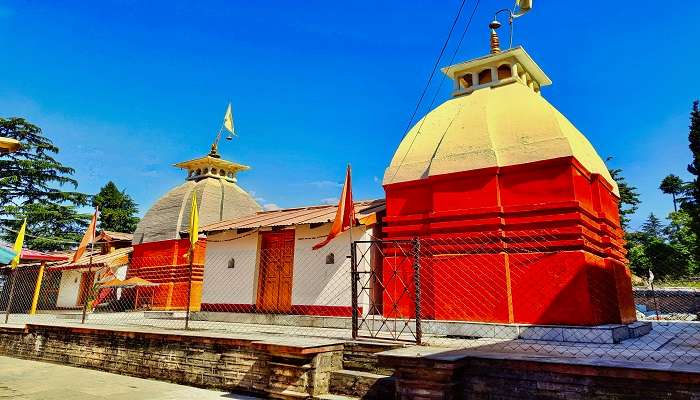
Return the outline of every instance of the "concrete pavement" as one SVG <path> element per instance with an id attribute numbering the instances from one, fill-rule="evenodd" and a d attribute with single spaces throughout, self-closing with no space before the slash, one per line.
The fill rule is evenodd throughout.
<path id="1" fill-rule="evenodd" d="M 0 399 L 45 400 L 65 399 L 78 400 L 125 400 L 129 399 L 168 400 L 191 399 L 205 400 L 224 399 L 251 400 L 258 398 L 178 385 L 170 383 L 119 375 L 98 371 L 55 364 L 4 357 L 0 356 Z"/>

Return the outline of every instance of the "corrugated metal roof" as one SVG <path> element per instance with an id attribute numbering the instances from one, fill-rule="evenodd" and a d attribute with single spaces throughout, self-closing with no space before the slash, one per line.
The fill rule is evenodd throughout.
<path id="1" fill-rule="evenodd" d="M 48 253 L 24 248 L 21 253 L 20 260 L 21 263 L 35 261 L 62 261 L 67 259 L 69 257 L 59 252 L 54 252 Z M 12 250 L 13 247 L 10 243 L 0 242 L 0 247 L 3 247 Z"/>
<path id="2" fill-rule="evenodd" d="M 235 219 L 218 222 L 201 227 L 200 232 L 214 232 L 235 229 L 247 229 L 265 227 L 273 227 L 332 222 L 334 220 L 337 210 L 337 205 L 320 205 L 314 206 L 265 211 L 262 211 L 248 216 Z M 377 213 L 385 210 L 385 199 L 372 200 L 358 201 L 354 203 L 356 218 L 360 223 Z"/>
<path id="3" fill-rule="evenodd" d="M 133 250 L 132 246 L 123 248 L 117 249 L 110 253 L 106 254 L 94 254 L 92 257 L 92 267 L 116 267 L 128 264 L 130 255 Z M 63 270 L 64 269 L 75 269 L 86 268 L 90 266 L 90 255 L 86 252 L 77 262 L 73 263 L 69 261 L 64 263 L 58 263 L 51 266 L 51 269 Z"/>
<path id="4" fill-rule="evenodd" d="M 108 242 L 113 241 L 131 241 L 133 238 L 133 234 L 129 233 L 102 230 L 96 238 L 96 242 L 104 241 Z"/>

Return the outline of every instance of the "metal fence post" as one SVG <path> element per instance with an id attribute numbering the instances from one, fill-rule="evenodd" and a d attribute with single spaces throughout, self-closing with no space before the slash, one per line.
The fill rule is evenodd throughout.
<path id="1" fill-rule="evenodd" d="M 413 241 L 413 269 L 414 275 L 415 297 L 415 302 L 416 344 L 420 345 L 422 341 L 422 332 L 421 301 L 421 274 L 420 272 L 421 264 L 420 260 L 421 256 L 421 245 L 419 237 L 415 237 Z"/>
<path id="2" fill-rule="evenodd" d="M 19 271 L 19 267 L 15 265 L 15 267 L 10 269 L 11 280 L 9 296 L 8 297 L 8 302 L 5 315 L 5 324 L 8 323 L 12 305 L 14 294 L 15 282 L 17 278 L 17 275 Z"/>
<path id="3" fill-rule="evenodd" d="M 358 281 L 359 279 L 357 267 L 356 242 L 351 242 L 351 251 L 350 255 L 351 269 L 351 293 L 352 315 L 352 336 L 353 340 L 357 339 L 359 327 L 358 298 Z"/>

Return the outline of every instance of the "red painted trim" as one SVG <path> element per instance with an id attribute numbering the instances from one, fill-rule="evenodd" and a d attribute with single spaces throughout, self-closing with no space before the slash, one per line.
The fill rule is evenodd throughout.
<path id="1" fill-rule="evenodd" d="M 352 316 L 352 306 L 337 306 L 315 305 L 292 305 L 290 313 L 278 313 L 266 311 L 258 311 L 256 305 L 252 304 L 231 304 L 201 303 L 201 311 L 214 312 L 247 313 L 254 313 L 258 312 L 262 313 L 275 314 L 308 315 L 319 316 L 348 317 Z M 362 307 L 358 312 L 362 313 Z"/>

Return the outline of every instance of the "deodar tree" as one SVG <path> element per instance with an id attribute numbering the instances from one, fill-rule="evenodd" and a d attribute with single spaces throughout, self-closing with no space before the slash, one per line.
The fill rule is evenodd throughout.
<path id="1" fill-rule="evenodd" d="M 76 191 L 78 183 L 73 176 L 74 170 L 53 158 L 59 151 L 58 147 L 42 134 L 41 129 L 22 118 L 0 118 L 0 136 L 13 138 L 21 142 L 21 147 L 17 152 L 0 154 L 0 229 L 0 236 L 4 241 L 12 242 L 24 218 L 27 218 L 27 234 L 24 245 L 33 249 L 46 251 L 66 249 L 72 247 L 74 242 L 79 241 L 90 216 L 77 211 L 77 207 L 89 205 L 89 196 Z"/>
<path id="2" fill-rule="evenodd" d="M 98 206 L 100 211 L 99 222 L 99 229 L 104 230 L 129 233 L 133 233 L 140 218 L 135 216 L 138 212 L 137 205 L 133 200 L 124 190 L 120 191 L 116 185 L 110 180 L 106 185 L 101 188 L 98 194 L 93 197 L 92 202 L 93 206 Z"/>

